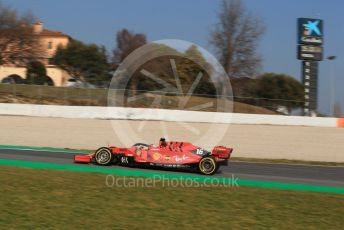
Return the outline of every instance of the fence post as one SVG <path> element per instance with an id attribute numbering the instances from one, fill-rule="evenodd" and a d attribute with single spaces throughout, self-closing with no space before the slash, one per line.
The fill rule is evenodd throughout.
<path id="1" fill-rule="evenodd" d="M 88 106 L 92 104 L 90 103 L 91 101 L 91 89 L 90 88 L 86 88 L 88 96 L 87 94 L 88 101 L 87 99 L 87 104 Z"/>
<path id="2" fill-rule="evenodd" d="M 15 100 L 17 96 L 16 93 L 17 95 L 16 90 L 16 84 L 13 84 L 13 93 L 12 93 L 14 97 Z"/>
<path id="3" fill-rule="evenodd" d="M 41 104 L 42 102 L 42 87 L 44 86 L 38 86 L 38 99 L 39 97 L 38 103 Z"/>

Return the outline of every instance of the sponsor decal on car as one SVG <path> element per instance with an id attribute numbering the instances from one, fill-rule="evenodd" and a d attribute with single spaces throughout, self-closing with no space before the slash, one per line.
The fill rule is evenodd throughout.
<path id="1" fill-rule="evenodd" d="M 129 163 L 128 159 L 129 158 L 124 156 L 122 157 L 121 158 L 121 163 L 126 164 L 128 164 Z"/>
<path id="2" fill-rule="evenodd" d="M 161 159 L 161 154 L 157 152 L 154 152 L 152 155 L 153 160 L 155 160 L 156 161 Z"/>
<path id="3" fill-rule="evenodd" d="M 186 164 L 187 165 L 179 164 L 171 164 L 155 163 L 149 163 L 149 165 L 154 166 L 168 168 L 191 168 L 191 166 Z"/>
<path id="4" fill-rule="evenodd" d="M 184 161 L 188 159 L 189 159 L 189 157 L 185 155 L 181 156 L 183 157 L 175 156 L 173 157 L 175 157 L 175 161 L 177 162 Z"/>
<path id="5" fill-rule="evenodd" d="M 164 158 L 167 162 L 168 161 L 170 160 L 170 156 L 166 156 L 168 155 L 164 156 Z"/>

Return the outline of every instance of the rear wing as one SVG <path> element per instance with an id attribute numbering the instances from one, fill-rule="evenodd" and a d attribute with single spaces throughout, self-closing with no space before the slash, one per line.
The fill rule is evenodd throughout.
<path id="1" fill-rule="evenodd" d="M 215 157 L 217 157 L 223 159 L 229 159 L 231 155 L 232 151 L 233 153 L 233 148 L 229 148 L 222 146 L 217 146 L 213 148 L 211 155 Z"/>

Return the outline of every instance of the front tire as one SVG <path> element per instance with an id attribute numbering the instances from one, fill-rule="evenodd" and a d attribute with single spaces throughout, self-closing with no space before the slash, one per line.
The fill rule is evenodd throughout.
<path id="1" fill-rule="evenodd" d="M 218 166 L 217 162 L 213 158 L 209 157 L 206 157 L 200 160 L 198 167 L 200 172 L 205 175 L 212 175 L 216 173 L 219 167 Z"/>
<path id="2" fill-rule="evenodd" d="M 110 149 L 105 147 L 101 147 L 103 148 L 99 148 L 95 153 L 95 160 L 97 164 L 105 166 L 111 164 L 113 160 L 114 157 Z"/>

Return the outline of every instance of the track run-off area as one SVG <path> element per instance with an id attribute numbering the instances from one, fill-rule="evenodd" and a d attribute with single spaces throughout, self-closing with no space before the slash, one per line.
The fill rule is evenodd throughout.
<path id="1" fill-rule="evenodd" d="M 82 151 L 69 149 L 47 148 L 41 148 L 14 146 L 0 146 L 0 165 L 42 169 L 63 170 L 83 172 L 91 172 L 109 174 L 121 176 L 156 177 L 171 179 L 184 179 L 202 181 L 207 181 L 211 178 L 215 179 L 224 183 L 233 183 L 233 179 L 240 186 L 252 186 L 293 190 L 323 192 L 327 192 L 340 194 L 344 194 L 344 167 L 338 166 L 319 166 L 309 165 L 260 163 L 237 161 L 230 161 L 229 166 L 222 166 L 217 174 L 210 177 L 204 176 L 194 173 L 180 171 L 178 172 L 163 170 L 132 168 L 117 166 L 112 166 L 104 167 L 91 164 L 77 164 L 73 163 L 73 156 L 76 154 L 91 152 L 86 150 Z M 224 178 L 228 178 L 228 180 L 220 180 Z"/>

